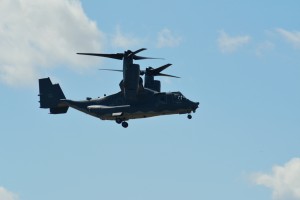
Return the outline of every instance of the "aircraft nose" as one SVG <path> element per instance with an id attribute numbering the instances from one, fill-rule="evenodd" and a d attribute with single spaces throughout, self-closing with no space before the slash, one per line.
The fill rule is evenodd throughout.
<path id="1" fill-rule="evenodd" d="M 200 103 L 198 102 L 194 102 L 193 105 L 194 103 L 193 108 L 194 113 L 195 112 L 197 108 L 198 108 Z"/>

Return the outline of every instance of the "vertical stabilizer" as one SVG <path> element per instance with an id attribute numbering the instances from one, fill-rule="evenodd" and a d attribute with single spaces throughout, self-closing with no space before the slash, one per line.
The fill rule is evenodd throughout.
<path id="1" fill-rule="evenodd" d="M 52 84 L 50 78 L 42 78 L 44 79 L 39 79 L 39 84 L 40 108 L 49 108 L 51 114 L 57 114 L 66 113 L 68 109 L 68 106 L 63 104 L 61 101 L 62 99 L 66 99 L 66 98 L 61 88 L 60 88 L 59 84 Z"/>

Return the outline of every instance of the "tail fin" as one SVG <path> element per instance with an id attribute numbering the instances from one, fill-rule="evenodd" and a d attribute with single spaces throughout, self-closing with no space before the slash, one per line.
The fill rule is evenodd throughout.
<path id="1" fill-rule="evenodd" d="M 50 110 L 50 114 L 59 114 L 66 113 L 69 107 L 61 102 L 60 100 L 62 99 L 66 99 L 65 95 L 64 94 L 59 85 L 60 84 L 52 84 L 50 78 L 42 78 L 44 79 L 39 79 L 39 84 L 40 108 L 49 108 Z"/>

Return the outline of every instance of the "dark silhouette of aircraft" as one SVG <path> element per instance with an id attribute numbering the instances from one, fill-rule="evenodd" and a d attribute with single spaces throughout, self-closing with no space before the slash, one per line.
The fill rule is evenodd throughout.
<path id="1" fill-rule="evenodd" d="M 79 101 L 70 100 L 66 98 L 59 84 L 52 84 L 50 78 L 45 78 L 39 79 L 39 84 L 40 108 L 45 108 L 50 109 L 50 114 L 61 114 L 66 113 L 69 107 L 71 107 L 85 113 L 104 120 L 112 120 L 126 128 L 128 127 L 128 120 L 132 119 L 152 117 L 163 115 L 180 114 L 188 114 L 188 118 L 191 119 L 192 117 L 191 113 L 196 111 L 200 103 L 191 101 L 184 96 L 183 96 L 181 92 L 161 92 L 161 85 L 160 81 L 154 79 L 155 76 L 164 76 L 178 78 L 180 77 L 161 73 L 162 71 L 172 65 L 169 64 L 156 68 L 149 67 L 145 70 L 141 70 L 139 65 L 133 63 L 133 60 L 152 59 L 156 59 L 147 57 L 137 56 L 139 52 L 146 50 L 144 47 L 134 52 L 128 50 L 123 53 L 109 54 L 87 53 L 77 53 L 81 55 L 97 56 L 123 60 L 123 70 L 101 69 L 103 70 L 118 71 L 123 73 L 123 78 L 119 84 L 121 92 L 95 99 L 89 98 L 85 100 Z M 144 85 L 141 76 L 145 75 L 145 82 Z"/>

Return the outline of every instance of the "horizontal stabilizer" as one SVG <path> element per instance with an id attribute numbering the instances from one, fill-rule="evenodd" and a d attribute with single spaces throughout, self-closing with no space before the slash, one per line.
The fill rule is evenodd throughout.
<path id="1" fill-rule="evenodd" d="M 50 114 L 62 114 L 67 112 L 69 107 L 67 106 L 63 106 L 65 107 L 60 107 L 50 108 Z"/>

